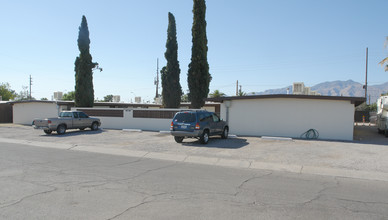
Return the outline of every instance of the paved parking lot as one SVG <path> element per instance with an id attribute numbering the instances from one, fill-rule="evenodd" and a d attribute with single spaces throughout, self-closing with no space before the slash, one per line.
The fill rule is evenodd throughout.
<path id="1" fill-rule="evenodd" d="M 258 137 L 238 137 L 225 140 L 217 137 L 211 139 L 207 145 L 202 145 L 195 139 L 185 139 L 182 144 L 177 144 L 170 135 L 157 132 L 143 132 L 116 130 L 81 131 L 77 130 L 69 131 L 64 135 L 46 135 L 40 130 L 34 130 L 33 127 L 8 124 L 1 124 L 0 129 L 0 142 L 15 142 L 35 146 L 60 148 L 70 150 L 88 151 L 133 156 L 197 163 L 250 168 L 280 170 L 294 172 L 306 172 L 362 178 L 388 180 L 388 138 L 378 134 L 375 127 L 355 126 L 355 141 L 349 142 L 302 140 L 283 141 L 277 140 L 265 140 Z"/>

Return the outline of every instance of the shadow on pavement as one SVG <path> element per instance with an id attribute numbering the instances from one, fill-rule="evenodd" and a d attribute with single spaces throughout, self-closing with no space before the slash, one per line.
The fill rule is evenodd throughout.
<path id="1" fill-rule="evenodd" d="M 80 130 L 76 129 L 78 130 L 67 130 L 65 134 L 61 135 L 59 135 L 54 131 L 53 130 L 52 134 L 43 134 L 39 136 L 43 137 L 58 138 L 59 138 L 75 136 L 84 135 L 91 135 L 100 134 L 106 131 L 100 129 L 95 131 L 94 131 L 87 129 L 83 130 Z"/>
<path id="2" fill-rule="evenodd" d="M 370 144 L 383 145 L 388 146 L 388 138 L 383 134 L 379 134 L 377 131 L 377 126 L 359 125 L 354 127 L 354 132 L 353 143 L 362 144 Z"/>
<path id="3" fill-rule="evenodd" d="M 188 138 L 183 140 L 182 145 L 187 146 L 195 147 L 214 148 L 236 149 L 238 149 L 248 145 L 247 139 L 239 138 L 232 138 L 224 139 L 213 137 L 212 136 L 207 144 L 202 144 L 196 139 Z"/>

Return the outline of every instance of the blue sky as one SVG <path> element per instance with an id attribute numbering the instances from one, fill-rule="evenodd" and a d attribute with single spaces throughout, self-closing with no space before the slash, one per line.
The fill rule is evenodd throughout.
<path id="1" fill-rule="evenodd" d="M 178 55 L 181 71 L 181 83 L 183 90 L 187 91 L 187 71 L 191 55 L 191 34 L 193 1 L 189 0 L 147 0 L 139 1 L 129 0 L 101 1 L 97 0 L 37 1 L 2 1 L 0 12 L 0 68 L 1 82 L 8 82 L 13 90 L 19 92 L 29 84 L 29 74 L 33 77 L 32 96 L 38 99 L 45 97 L 50 99 L 54 91 L 68 92 L 74 90 L 74 62 L 79 53 L 77 45 L 78 29 L 83 14 L 87 18 L 89 27 L 93 60 L 103 68 L 103 72 L 95 71 L 94 76 L 95 97 L 101 99 L 108 94 L 121 95 L 121 101 L 129 102 L 139 95 L 144 101 L 152 100 L 155 94 L 156 61 L 159 57 L 159 70 L 167 63 L 164 56 L 168 22 L 168 12 L 173 13 L 177 22 Z M 339 80 L 353 80 L 364 84 L 365 78 L 365 49 L 369 47 L 369 84 L 379 84 L 388 81 L 388 73 L 377 63 L 388 55 L 388 49 L 383 47 L 388 32 L 386 24 L 388 20 L 388 0 L 363 1 L 359 0 L 292 0 L 269 1 L 253 0 L 207 0 L 207 12 L 208 60 L 212 77 L 210 92 L 218 89 L 228 95 L 235 95 L 237 79 L 245 92 L 258 92 L 268 89 L 285 87 L 299 81 L 305 82 L 305 86 L 312 86 L 321 82 Z"/>

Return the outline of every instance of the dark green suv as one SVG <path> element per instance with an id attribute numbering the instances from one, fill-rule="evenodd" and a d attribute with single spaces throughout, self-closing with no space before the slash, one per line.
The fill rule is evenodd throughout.
<path id="1" fill-rule="evenodd" d="M 184 138 L 198 138 L 202 144 L 207 144 L 209 140 L 209 136 L 217 135 L 221 135 L 224 140 L 228 137 L 229 128 L 226 122 L 220 119 L 214 112 L 210 112 L 202 110 L 193 110 L 191 111 L 183 111 L 176 113 L 171 124 L 170 130 L 174 138 L 177 143 L 181 143 Z"/>

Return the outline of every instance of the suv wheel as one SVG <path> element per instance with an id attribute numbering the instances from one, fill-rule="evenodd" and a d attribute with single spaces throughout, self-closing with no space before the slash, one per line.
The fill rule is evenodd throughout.
<path id="1" fill-rule="evenodd" d="M 182 142 L 184 138 L 185 137 L 174 136 L 175 141 L 178 143 L 182 143 Z"/>
<path id="2" fill-rule="evenodd" d="M 200 143 L 203 144 L 207 144 L 209 140 L 209 134 L 208 130 L 205 130 L 201 136 L 200 139 Z"/>
<path id="3" fill-rule="evenodd" d="M 228 129 L 229 128 L 225 127 L 221 136 L 222 139 L 227 139 L 228 137 Z"/>
<path id="4" fill-rule="evenodd" d="M 97 122 L 93 122 L 91 126 L 91 130 L 95 131 L 98 130 L 98 126 L 99 127 Z"/>

